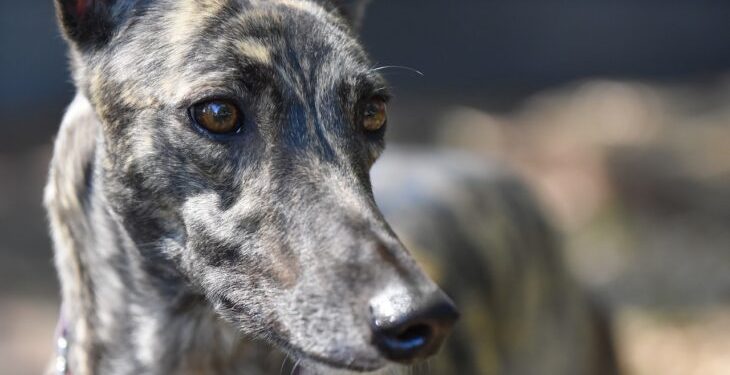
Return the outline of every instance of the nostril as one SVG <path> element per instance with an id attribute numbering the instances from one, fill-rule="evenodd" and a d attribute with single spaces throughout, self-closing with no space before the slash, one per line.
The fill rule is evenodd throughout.
<path id="1" fill-rule="evenodd" d="M 395 344 L 401 346 L 405 350 L 410 350 L 417 349 L 426 345 L 428 342 L 432 334 L 432 328 L 425 324 L 417 324 L 405 329 L 402 333 L 398 334 L 393 338 L 396 340 Z"/>
<path id="2" fill-rule="evenodd" d="M 431 346 L 434 331 L 432 327 L 424 323 L 417 323 L 405 327 L 398 325 L 387 327 L 383 327 L 376 324 L 373 328 L 374 334 L 374 342 L 379 349 L 388 359 L 396 361 L 408 362 L 423 355 L 426 348 Z"/>
<path id="3" fill-rule="evenodd" d="M 404 312 L 399 312 L 391 306 L 371 309 L 373 316 L 373 342 L 384 356 L 393 361 L 407 363 L 428 357 L 436 353 L 454 323 L 458 317 L 458 313 L 448 299 L 442 298 L 428 298 L 415 309 L 411 307 Z M 382 311 L 388 311 L 384 313 L 377 314 Z"/>

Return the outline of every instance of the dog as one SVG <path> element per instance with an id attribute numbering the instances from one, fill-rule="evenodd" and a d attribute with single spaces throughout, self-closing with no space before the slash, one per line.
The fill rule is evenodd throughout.
<path id="1" fill-rule="evenodd" d="M 357 41 L 356 30 L 365 2 L 319 0 L 56 0 L 57 13 L 68 46 L 77 94 L 66 113 L 56 141 L 45 195 L 62 295 L 56 354 L 50 374 L 274 374 L 391 373 L 434 356 L 460 316 L 453 303 L 416 262 L 376 206 L 369 171 L 384 149 L 389 89 Z M 402 225 L 399 229 L 425 264 L 470 311 L 441 355 L 415 368 L 439 374 L 584 374 L 600 374 L 600 337 L 586 303 L 564 276 L 551 238 L 528 197 L 501 186 L 508 179 L 444 173 L 460 185 L 462 197 L 487 202 L 471 228 L 495 228 L 489 238 L 455 225 L 475 208 L 448 204 L 454 223 L 409 219 L 387 210 Z M 424 215 L 443 213 L 443 196 L 417 202 Z M 384 203 L 411 190 L 380 193 Z M 442 243 L 427 240 L 423 228 L 444 239 Z M 507 244 L 496 252 L 489 247 L 501 238 Z M 513 215 L 504 222 L 490 214 Z"/>
<path id="2" fill-rule="evenodd" d="M 352 26 L 358 4 L 296 0 L 56 0 L 56 6 L 63 32 L 69 44 L 73 75 L 77 93 L 64 118 L 55 146 L 45 198 L 61 283 L 62 304 L 57 372 L 74 374 L 246 374 L 256 350 L 247 345 L 254 339 L 268 342 L 299 362 L 299 368 L 318 373 L 339 369 L 363 372 L 385 370 L 392 364 L 408 364 L 435 354 L 459 315 L 449 298 L 426 276 L 384 220 L 373 199 L 368 171 L 383 150 L 388 87 L 357 41 Z"/>

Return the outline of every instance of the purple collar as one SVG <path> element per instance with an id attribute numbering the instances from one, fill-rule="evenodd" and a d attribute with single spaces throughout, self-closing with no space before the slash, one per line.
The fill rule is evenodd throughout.
<path id="1" fill-rule="evenodd" d="M 69 331 L 66 320 L 63 313 L 63 306 L 62 306 L 60 315 L 55 334 L 55 346 L 56 352 L 53 366 L 54 374 L 59 375 L 71 375 L 68 365 L 69 339 Z"/>

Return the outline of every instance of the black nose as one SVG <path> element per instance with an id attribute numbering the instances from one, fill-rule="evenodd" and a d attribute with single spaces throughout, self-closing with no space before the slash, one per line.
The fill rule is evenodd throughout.
<path id="1" fill-rule="evenodd" d="M 374 343 L 383 355 L 390 360 L 404 363 L 408 363 L 431 356 L 437 352 L 445 338 L 460 315 L 451 301 L 443 293 L 439 292 L 427 298 L 421 303 L 398 303 L 401 301 L 392 301 L 394 308 L 374 309 L 372 325 Z"/>

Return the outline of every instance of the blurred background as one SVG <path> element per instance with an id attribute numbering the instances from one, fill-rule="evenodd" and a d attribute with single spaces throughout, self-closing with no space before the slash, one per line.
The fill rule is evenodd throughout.
<path id="1" fill-rule="evenodd" d="M 516 169 L 537 193 L 565 238 L 567 260 L 580 281 L 609 302 L 617 314 L 614 323 L 621 363 L 628 374 L 730 374 L 730 2 L 703 0 L 542 0 L 380 1 L 374 1 L 363 28 L 363 39 L 377 65 L 401 65 L 423 72 L 423 76 L 406 69 L 385 69 L 396 96 L 391 108 L 390 142 L 424 144 L 466 150 L 500 160 Z M 65 47 L 57 29 L 51 0 L 0 3 L 0 300 L 0 365 L 9 374 L 39 374 L 50 355 L 58 301 L 57 284 L 41 198 L 52 140 L 66 104 L 74 93 L 67 70 Z"/>

